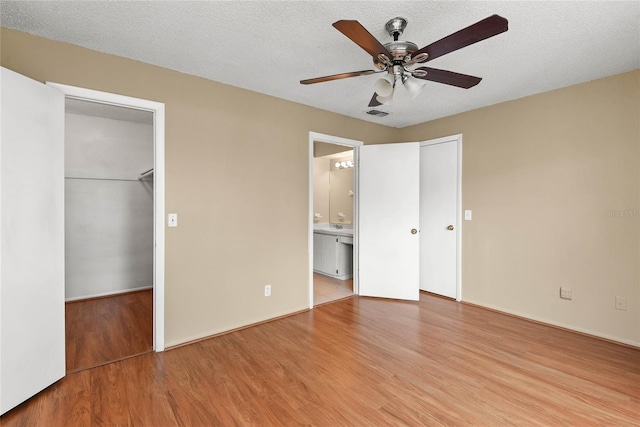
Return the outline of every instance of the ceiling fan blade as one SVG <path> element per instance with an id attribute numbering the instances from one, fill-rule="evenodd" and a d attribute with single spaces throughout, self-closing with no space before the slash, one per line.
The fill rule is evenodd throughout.
<path id="1" fill-rule="evenodd" d="M 368 105 L 368 107 L 374 107 L 378 106 L 383 105 L 382 103 L 378 101 L 378 94 L 376 93 L 374 93 Z"/>
<path id="2" fill-rule="evenodd" d="M 426 62 L 454 51 L 499 34 L 508 30 L 508 21 L 504 18 L 498 15 L 493 15 L 472 25 L 447 36 L 413 53 L 412 58 L 421 53 L 427 53 L 429 57 L 419 62 Z"/>
<path id="3" fill-rule="evenodd" d="M 432 81 L 468 89 L 478 84 L 483 78 L 458 73 L 449 71 L 427 67 L 419 67 L 415 70 L 422 70 L 427 72 L 426 76 L 420 76 L 414 75 L 415 78 Z"/>
<path id="4" fill-rule="evenodd" d="M 381 54 L 385 55 L 388 60 L 391 60 L 392 56 L 385 47 L 356 20 L 341 20 L 334 23 L 333 26 L 342 33 L 367 52 L 376 60 Z"/>
<path id="5" fill-rule="evenodd" d="M 350 72 L 320 77 L 309 79 L 299 81 L 302 84 L 312 84 L 329 81 L 359 76 L 373 74 L 377 72 L 373 70 L 364 70 L 362 71 Z"/>

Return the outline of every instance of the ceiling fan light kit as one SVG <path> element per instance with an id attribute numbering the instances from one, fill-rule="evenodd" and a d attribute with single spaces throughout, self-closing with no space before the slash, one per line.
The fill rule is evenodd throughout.
<path id="1" fill-rule="evenodd" d="M 381 97 L 389 97 L 393 93 L 395 85 L 395 78 L 392 74 L 388 74 L 383 77 L 377 80 L 374 85 L 375 92 Z"/>
<path id="2" fill-rule="evenodd" d="M 311 84 L 364 75 L 386 72 L 385 76 L 375 81 L 374 88 L 375 92 L 368 106 L 390 105 L 396 85 L 400 83 L 406 88 L 413 100 L 422 90 L 428 80 L 467 89 L 479 84 L 481 78 L 439 69 L 425 67 L 411 68 L 417 65 L 499 34 L 508 30 L 508 21 L 498 15 L 493 15 L 443 38 L 420 49 L 415 43 L 399 40 L 408 22 L 406 18 L 396 17 L 386 22 L 385 29 L 394 40 L 383 45 L 364 28 L 357 20 L 343 20 L 335 22 L 333 26 L 372 56 L 374 66 L 378 71 L 368 70 L 338 74 L 299 81 L 303 84 Z"/>
<path id="3" fill-rule="evenodd" d="M 384 97 L 380 95 L 376 92 L 374 96 L 377 102 L 373 104 L 368 105 L 370 106 L 374 106 L 383 105 L 391 106 L 393 103 L 393 97 L 395 90 L 394 88 L 394 92 L 393 90 L 390 95 Z"/>
<path id="4" fill-rule="evenodd" d="M 419 80 L 413 76 L 407 75 L 403 77 L 403 84 L 409 93 L 412 99 L 416 98 L 420 93 L 423 89 L 426 84 L 426 82 Z"/>

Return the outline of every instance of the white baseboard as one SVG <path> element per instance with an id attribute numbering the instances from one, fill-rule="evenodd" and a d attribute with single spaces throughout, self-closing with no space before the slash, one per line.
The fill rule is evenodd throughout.
<path id="1" fill-rule="evenodd" d="M 132 288 L 95 294 L 91 294 L 75 297 L 69 298 L 65 298 L 65 302 L 95 298 L 120 294 L 149 289 L 153 289 L 153 286 L 145 286 L 143 287 Z"/>
<path id="2" fill-rule="evenodd" d="M 491 305 L 475 301 L 469 299 L 465 299 L 461 302 L 472 304 L 476 306 L 483 307 L 496 311 L 512 315 L 518 317 L 561 328 L 578 332 L 584 334 L 620 343 L 634 347 L 640 348 L 640 342 L 637 342 L 620 338 L 578 327 L 533 316 Z"/>

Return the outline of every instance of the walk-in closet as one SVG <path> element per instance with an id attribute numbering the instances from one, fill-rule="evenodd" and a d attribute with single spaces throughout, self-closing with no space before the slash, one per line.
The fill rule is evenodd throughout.
<path id="1" fill-rule="evenodd" d="M 153 213 L 154 199 L 153 185 L 154 169 L 153 114 L 149 112 L 86 101 L 67 99 L 65 111 L 65 274 L 66 348 L 67 372 L 87 368 L 152 350 L 153 310 Z"/>

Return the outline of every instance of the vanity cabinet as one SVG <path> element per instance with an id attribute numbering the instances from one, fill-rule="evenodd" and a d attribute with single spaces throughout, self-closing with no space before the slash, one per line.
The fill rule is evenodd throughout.
<path id="1" fill-rule="evenodd" d="M 315 272 L 342 280 L 353 278 L 353 238 L 349 236 L 343 236 L 314 232 L 313 267 Z"/>

